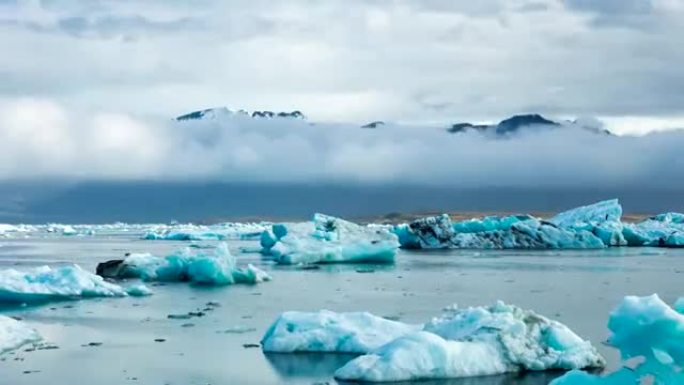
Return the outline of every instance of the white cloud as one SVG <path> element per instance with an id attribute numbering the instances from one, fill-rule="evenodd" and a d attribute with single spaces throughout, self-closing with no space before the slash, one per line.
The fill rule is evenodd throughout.
<path id="1" fill-rule="evenodd" d="M 495 186 L 582 186 L 603 187 L 643 184 L 646 180 L 650 185 L 681 187 L 684 169 L 680 154 L 684 141 L 684 132 L 656 133 L 641 137 L 615 137 L 592 133 L 575 127 L 528 132 L 509 140 L 492 140 L 476 134 L 456 135 L 447 133 L 443 127 L 422 125 L 408 126 L 391 124 L 374 129 L 365 129 L 349 124 L 311 124 L 304 121 L 283 119 L 261 120 L 238 116 L 214 120 L 176 122 L 169 119 L 140 119 L 118 114 L 90 114 L 66 109 L 55 102 L 36 99 L 0 102 L 0 180 L 28 178 L 60 178 L 82 180 L 204 180 L 219 181 L 400 183 L 468 187 Z"/>
<path id="2" fill-rule="evenodd" d="M 641 0 L 598 2 L 542 0 L 430 1 L 290 1 L 286 2 L 201 0 L 194 2 L 172 1 L 47 0 L 17 2 L 17 6 L 5 5 L 0 15 L 0 51 L 7 53 L 0 64 L 0 95 L 7 97 L 46 97 L 80 109 L 170 117 L 193 109 L 219 105 L 251 109 L 301 109 L 316 120 L 343 121 L 373 118 L 398 121 L 496 120 L 514 113 L 529 112 L 568 115 L 667 117 L 684 113 L 684 69 L 679 65 L 684 59 L 678 37 L 684 33 L 684 9 L 678 0 Z"/>

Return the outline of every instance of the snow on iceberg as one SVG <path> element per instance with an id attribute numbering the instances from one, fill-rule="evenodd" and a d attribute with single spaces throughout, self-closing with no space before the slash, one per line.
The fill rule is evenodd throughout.
<path id="1" fill-rule="evenodd" d="M 628 296 L 624 298 L 620 305 L 611 313 L 608 324 L 611 334 L 607 342 L 619 350 L 625 363 L 621 369 L 603 376 L 598 376 L 579 371 L 573 371 L 552 382 L 552 385 L 614 385 L 637 384 L 668 385 L 684 385 L 684 374 L 681 370 L 684 360 L 684 300 L 680 299 L 672 308 L 655 295 L 645 297 Z"/>
<path id="2" fill-rule="evenodd" d="M 446 248 L 503 249 L 551 249 L 568 248 L 581 249 L 628 245 L 623 233 L 623 226 L 620 220 L 622 209 L 618 201 L 614 199 L 570 210 L 559 214 L 549 220 L 542 220 L 529 215 L 492 216 L 453 223 L 448 215 L 444 215 L 419 219 L 407 224 L 395 226 L 392 231 L 397 235 L 402 247 L 426 249 Z"/>
<path id="3" fill-rule="evenodd" d="M 393 263 L 399 244 L 397 236 L 385 228 L 376 226 L 363 226 L 337 218 L 321 214 L 314 214 L 313 223 L 279 224 L 273 225 L 271 229 L 262 233 L 261 242 L 264 254 L 272 255 L 278 263 L 284 264 L 311 263 L 339 263 L 343 262 L 370 263 Z"/>
<path id="4" fill-rule="evenodd" d="M 111 261 L 104 264 L 108 266 L 98 267 L 98 273 L 111 278 L 140 278 L 146 281 L 187 281 L 200 284 L 217 285 L 225 285 L 237 283 L 257 283 L 271 280 L 270 276 L 262 270 L 250 264 L 245 268 L 238 268 L 236 260 L 230 253 L 226 243 L 220 243 L 212 253 L 198 252 L 194 253 L 189 249 L 185 249 L 164 257 L 154 256 L 148 253 L 132 254 L 122 261 Z"/>
<path id="5" fill-rule="evenodd" d="M 489 307 L 453 308 L 446 311 L 444 315 L 425 324 L 422 331 L 405 335 L 369 353 L 351 361 L 337 371 L 335 377 L 342 380 L 381 382 L 456 378 L 524 371 L 561 370 L 604 367 L 605 362 L 591 343 L 580 338 L 565 325 L 527 310 L 499 302 Z"/>
<path id="6" fill-rule="evenodd" d="M 410 325 L 376 316 L 366 312 L 340 313 L 324 310 L 317 312 L 303 312 L 291 311 L 283 313 L 268 329 L 261 342 L 264 351 L 278 353 L 311 352 L 355 353 L 362 354 L 377 348 L 403 335 L 419 329 L 419 326 Z"/>
<path id="7" fill-rule="evenodd" d="M 0 355 L 9 351 L 15 350 L 27 344 L 40 341 L 42 338 L 36 331 L 19 321 L 12 318 L 0 315 Z"/>
<path id="8" fill-rule="evenodd" d="M 76 265 L 52 268 L 47 265 L 25 271 L 20 271 L 12 269 L 0 270 L 0 303 L 37 303 L 55 300 L 62 300 L 92 297 L 122 297 L 128 295 L 127 289 L 115 284 L 107 282 L 101 277 L 88 272 Z M 134 289 L 136 294 L 144 289 L 138 287 Z"/>

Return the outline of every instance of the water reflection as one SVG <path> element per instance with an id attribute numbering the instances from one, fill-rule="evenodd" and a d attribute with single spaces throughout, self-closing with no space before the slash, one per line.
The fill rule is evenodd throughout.
<path id="1" fill-rule="evenodd" d="M 545 372 L 534 372 L 511 374 L 492 376 L 486 376 L 444 380 L 434 380 L 415 382 L 395 382 L 391 385 L 482 385 L 546 385 L 556 378 L 562 375 L 565 372 L 557 371 L 549 371 Z M 337 382 L 341 385 L 352 385 L 355 383 L 343 382 Z"/>
<path id="2" fill-rule="evenodd" d="M 326 378 L 330 378 L 337 369 L 343 366 L 357 355 L 347 354 L 319 353 L 297 353 L 293 354 L 281 353 L 264 353 L 267 360 L 276 372 L 284 379 L 307 378 L 307 379 Z"/>
<path id="3" fill-rule="evenodd" d="M 265 358 L 283 380 L 308 380 L 331 379 L 335 371 L 357 356 L 356 355 L 327 353 L 264 353 Z M 415 382 L 396 382 L 392 385 L 518 385 L 546 385 L 556 378 L 565 373 L 561 371 L 548 371 L 542 372 L 513 373 L 504 375 L 475 377 L 445 380 L 434 380 Z M 359 383 L 336 381 L 341 385 L 351 385 Z"/>

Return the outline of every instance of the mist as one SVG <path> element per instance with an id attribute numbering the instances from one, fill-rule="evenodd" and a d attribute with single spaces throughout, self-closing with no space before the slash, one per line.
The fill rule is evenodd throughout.
<path id="1" fill-rule="evenodd" d="M 79 113 L 47 100 L 22 99 L 0 104 L 0 178 L 4 180 L 26 180 L 50 178 L 74 181 L 159 181 L 303 183 L 403 184 L 467 188 L 498 187 L 556 188 L 563 187 L 612 188 L 616 186 L 663 187 L 672 188 L 683 187 L 684 161 L 680 154 L 684 144 L 684 134 L 680 131 L 656 132 L 642 136 L 615 136 L 599 134 L 573 126 L 527 128 L 517 135 L 503 139 L 495 139 L 475 133 L 448 134 L 443 125 L 411 125 L 389 124 L 373 129 L 361 129 L 359 123 L 317 123 L 288 119 L 259 120 L 240 115 L 183 122 L 172 120 L 135 117 L 123 114 L 91 114 Z"/>

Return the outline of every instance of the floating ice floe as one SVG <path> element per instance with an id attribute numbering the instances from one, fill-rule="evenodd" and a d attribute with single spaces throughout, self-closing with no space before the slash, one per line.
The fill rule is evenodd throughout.
<path id="1" fill-rule="evenodd" d="M 145 281 L 186 281 L 200 284 L 219 285 L 225 285 L 237 283 L 257 283 L 272 280 L 269 274 L 250 264 L 245 268 L 238 268 L 236 260 L 230 253 L 226 243 L 220 243 L 213 251 L 213 253 L 197 252 L 193 253 L 190 249 L 185 249 L 164 257 L 154 256 L 148 253 L 132 254 L 125 259 L 105 262 L 98 266 L 98 274 L 111 278 L 140 278 Z"/>
<path id="2" fill-rule="evenodd" d="M 265 351 L 278 352 L 318 352 L 363 353 L 335 372 L 335 377 L 341 380 L 383 382 L 456 378 L 524 371 L 561 370 L 604 367 L 605 362 L 591 343 L 582 339 L 564 325 L 532 312 L 499 302 L 491 307 L 453 308 L 422 326 L 410 325 L 383 319 L 367 313 L 336 313 L 328 312 L 310 313 L 288 312 L 279 317 L 265 334 L 262 344 Z"/>
<path id="3" fill-rule="evenodd" d="M 340 263 L 344 262 L 367 263 L 393 263 L 399 245 L 397 236 L 385 228 L 376 226 L 363 226 L 337 218 L 321 214 L 315 214 L 312 223 L 279 224 L 273 225 L 271 229 L 261 234 L 262 253 L 273 256 L 278 263 L 287 264 L 308 263 Z"/>
<path id="4" fill-rule="evenodd" d="M 517 215 L 500 217 L 492 216 L 453 223 L 448 215 L 444 215 L 419 219 L 408 224 L 397 225 L 392 230 L 398 237 L 402 247 L 424 249 L 447 248 L 500 249 L 587 249 L 626 246 L 684 247 L 684 214 L 672 213 L 662 214 L 635 224 L 621 222 L 622 208 L 617 199 L 612 199 L 562 212 L 546 221 L 529 215 Z"/>
<path id="5" fill-rule="evenodd" d="M 138 286 L 132 288 L 130 293 L 126 288 L 106 281 L 101 277 L 88 272 L 82 269 L 77 265 L 54 267 L 44 266 L 24 271 L 20 271 L 13 269 L 0 270 L 0 303 L 37 303 L 58 300 L 78 299 L 92 297 L 121 297 L 129 295 L 149 295 L 149 289 Z"/>
<path id="6" fill-rule="evenodd" d="M 27 344 L 37 342 L 41 340 L 40 334 L 23 323 L 12 318 L 0 315 L 0 355 L 9 351 L 15 350 Z"/>
<path id="7" fill-rule="evenodd" d="M 281 314 L 278 318 L 268 329 L 261 342 L 264 351 L 279 353 L 312 352 L 354 353 L 362 354 L 366 353 L 410 332 L 419 330 L 420 326 L 410 325 L 376 316 L 367 312 L 339 313 L 323 310 L 316 313 L 291 311 Z"/>
<path id="8" fill-rule="evenodd" d="M 263 223 L 239 223 L 225 223 L 209 226 L 191 225 L 161 226 L 146 232 L 141 238 L 148 240 L 164 240 L 187 241 L 229 240 L 242 239 L 258 239 L 261 235 L 269 226 Z"/>
<path id="9" fill-rule="evenodd" d="M 680 370 L 684 362 L 684 303 L 684 298 L 677 301 L 672 309 L 656 295 L 645 297 L 626 296 L 622 302 L 610 315 L 608 326 L 612 333 L 607 343 L 620 350 L 624 365 L 621 369 L 603 376 L 599 376 L 579 371 L 573 371 L 552 382 L 552 385 L 615 385 L 638 384 L 665 385 L 684 385 L 684 373 Z"/>

